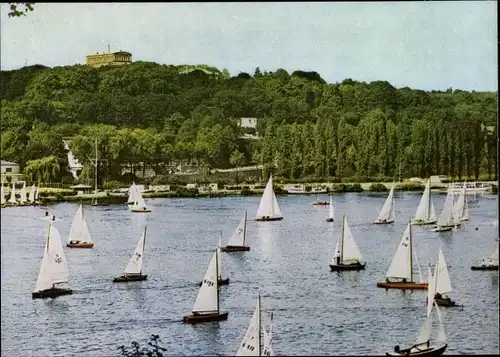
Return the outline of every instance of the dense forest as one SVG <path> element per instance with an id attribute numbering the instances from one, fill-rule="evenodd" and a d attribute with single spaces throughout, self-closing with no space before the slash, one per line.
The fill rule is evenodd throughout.
<path id="1" fill-rule="evenodd" d="M 124 181 L 123 168 L 141 169 L 150 168 L 164 178 L 177 164 L 195 164 L 204 169 L 260 164 L 284 179 L 343 180 L 362 177 L 366 179 L 404 177 L 444 174 L 456 179 L 471 178 L 497 179 L 497 93 L 453 90 L 427 92 L 408 88 L 397 89 L 386 81 L 362 82 L 346 79 L 337 83 L 328 83 L 316 72 L 296 71 L 290 74 L 282 69 L 272 72 L 261 72 L 257 66 L 253 74 L 240 73 L 232 78 L 226 70 L 209 67 L 163 65 L 149 62 L 137 62 L 121 68 L 97 69 L 82 65 L 49 68 L 41 65 L 30 66 L 17 70 L 0 72 L 1 92 L 1 159 L 18 162 L 32 180 L 59 182 L 72 179 L 67 170 L 67 158 L 62 141 L 62 137 L 72 137 L 71 151 L 85 164 L 81 177 L 90 177 L 93 171 L 94 144 L 97 139 L 101 171 L 108 180 Z M 258 117 L 256 132 L 261 140 L 242 139 L 244 133 L 256 134 L 252 129 L 239 128 L 240 117 Z"/>

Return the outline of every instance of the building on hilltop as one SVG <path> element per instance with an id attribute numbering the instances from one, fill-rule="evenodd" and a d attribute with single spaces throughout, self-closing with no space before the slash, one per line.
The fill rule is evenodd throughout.
<path id="1" fill-rule="evenodd" d="M 120 66 L 130 64 L 132 63 L 132 54 L 128 52 L 122 51 L 121 50 L 117 52 L 99 53 L 94 54 L 86 56 L 86 65 L 98 68 L 105 66 Z"/>

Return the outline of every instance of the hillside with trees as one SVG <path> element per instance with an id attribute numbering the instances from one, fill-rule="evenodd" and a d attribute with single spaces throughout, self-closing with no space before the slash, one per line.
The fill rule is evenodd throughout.
<path id="1" fill-rule="evenodd" d="M 72 137 L 71 150 L 85 164 L 81 177 L 92 175 L 93 167 L 88 158 L 94 155 L 94 143 L 97 138 L 101 162 L 99 169 L 106 180 L 131 182 L 122 176 L 122 167 L 130 167 L 133 171 L 149 168 L 165 178 L 177 164 L 194 164 L 206 169 L 262 164 L 267 172 L 276 164 L 274 175 L 289 180 L 324 180 L 337 181 L 355 179 L 377 180 L 383 178 L 391 180 L 401 172 L 402 177 L 426 177 L 433 174 L 444 174 L 456 179 L 472 178 L 496 179 L 497 165 L 497 93 L 454 90 L 428 92 L 409 88 L 397 89 L 386 81 L 362 82 L 346 79 L 338 83 L 328 83 L 316 72 L 295 71 L 291 74 L 282 69 L 272 72 L 261 72 L 258 67 L 253 74 L 243 73 L 231 77 L 227 71 L 207 66 L 201 67 L 165 65 L 148 62 L 136 62 L 128 66 L 110 69 L 96 69 L 83 65 L 48 68 L 40 65 L 0 72 L 1 92 L 1 159 L 18 162 L 34 181 L 43 178 L 56 182 L 70 180 L 62 137 Z M 240 117 L 258 117 L 257 131 L 262 140 L 242 140 L 243 131 L 239 126 Z M 50 164 L 51 170 L 40 169 Z"/>

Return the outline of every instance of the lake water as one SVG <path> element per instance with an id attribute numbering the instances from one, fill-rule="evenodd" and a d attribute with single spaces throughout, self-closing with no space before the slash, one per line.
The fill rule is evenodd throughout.
<path id="1" fill-rule="evenodd" d="M 379 355 L 392 350 L 395 343 L 405 347 L 414 341 L 426 314 L 426 291 L 387 290 L 376 287 L 376 282 L 383 280 L 408 221 L 414 215 L 421 193 L 395 193 L 396 222 L 391 225 L 371 225 L 387 194 L 348 193 L 334 196 L 335 220 L 333 224 L 325 222 L 329 206 L 312 206 L 313 196 L 277 196 L 284 219 L 276 222 L 253 222 L 260 197 L 239 197 L 203 199 L 147 199 L 152 209 L 151 214 L 133 214 L 123 205 L 84 208 L 90 231 L 95 243 L 94 249 L 65 249 L 71 276 L 69 284 L 75 294 L 54 299 L 32 299 L 45 242 L 47 223 L 34 217 L 44 216 L 44 207 L 2 208 L 1 216 L 1 353 L 8 356 L 119 356 L 118 347 L 134 340 L 145 346 L 150 334 L 158 334 L 169 355 L 234 355 L 250 321 L 259 291 L 264 314 L 274 313 L 273 345 L 276 355 Z M 453 288 L 452 297 L 461 307 L 441 309 L 448 340 L 447 354 L 493 354 L 499 352 L 498 290 L 499 284 L 498 272 L 471 271 L 470 267 L 493 250 L 498 236 L 498 196 L 487 196 L 470 208 L 470 221 L 457 231 L 444 233 L 431 232 L 429 227 L 413 226 L 414 245 L 425 280 L 429 261 L 434 264 L 437 247 L 441 246 L 448 264 Z M 222 254 L 222 276 L 230 278 L 230 285 L 221 287 L 220 301 L 221 309 L 230 313 L 227 321 L 194 325 L 182 324 L 182 317 L 190 313 L 198 291 L 197 283 L 202 279 L 222 230 L 224 245 L 246 209 L 248 213 L 247 236 L 251 251 L 244 253 Z M 367 264 L 366 271 L 334 273 L 328 267 L 340 231 L 341 214 L 346 214 L 350 227 Z M 122 273 L 139 239 L 144 223 L 148 227 L 144 270 L 149 276 L 147 281 L 123 284 L 111 283 L 112 277 Z M 77 204 L 61 203 L 49 209 L 60 219 L 55 224 L 65 242 Z M 445 195 L 433 195 L 433 201 L 438 213 L 442 210 Z"/>

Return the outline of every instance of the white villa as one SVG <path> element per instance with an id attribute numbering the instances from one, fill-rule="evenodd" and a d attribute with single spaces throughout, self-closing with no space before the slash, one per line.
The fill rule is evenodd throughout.
<path id="1" fill-rule="evenodd" d="M 20 173 L 20 169 L 19 164 L 12 162 L 11 162 L 3 160 L 0 161 L 1 183 L 5 183 L 9 182 L 7 177 L 10 177 L 10 182 L 15 182 L 22 181 L 23 176 L 24 175 Z"/>
<path id="2" fill-rule="evenodd" d="M 70 169 L 71 172 L 74 178 L 77 179 L 83 167 L 83 166 L 70 150 L 69 147 L 71 140 L 69 139 L 63 139 L 64 146 L 67 151 L 68 149 L 68 161 Z"/>

